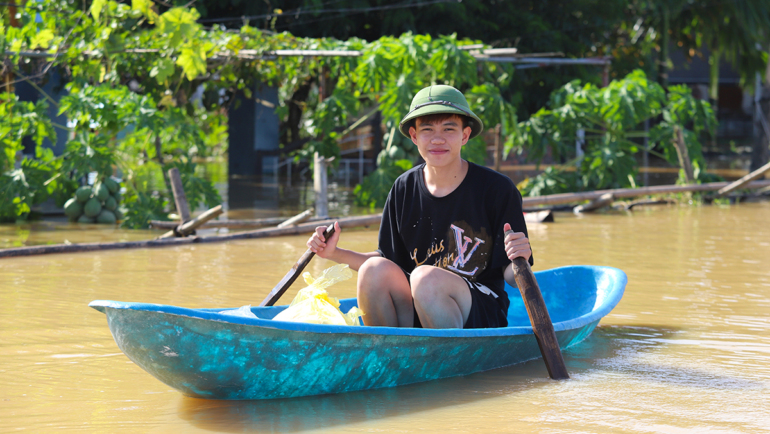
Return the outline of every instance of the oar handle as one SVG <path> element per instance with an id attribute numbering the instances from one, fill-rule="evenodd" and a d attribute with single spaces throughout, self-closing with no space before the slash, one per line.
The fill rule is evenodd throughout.
<path id="1" fill-rule="evenodd" d="M 299 259 L 279 283 L 275 286 L 264 300 L 260 304 L 260 306 L 273 306 L 295 281 L 308 264 L 315 254 L 312 250 L 308 249 Z M 323 234 L 326 241 L 335 233 L 335 224 L 333 223 L 324 230 Z"/>
<path id="2" fill-rule="evenodd" d="M 525 305 L 533 330 L 550 377 L 555 380 L 568 379 L 569 376 L 549 314 L 536 279 L 527 260 L 521 257 L 516 257 L 512 262 L 511 268 L 513 280 L 509 273 L 504 273 L 505 279 L 509 285 L 518 287 Z M 506 231 L 506 236 L 514 231 Z"/>

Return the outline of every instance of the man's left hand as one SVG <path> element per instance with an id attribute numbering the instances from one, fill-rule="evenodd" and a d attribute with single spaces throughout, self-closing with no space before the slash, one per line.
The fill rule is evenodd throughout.
<path id="1" fill-rule="evenodd" d="M 505 236 L 504 241 L 506 254 L 511 261 L 517 257 L 521 257 L 528 261 L 532 254 L 530 243 L 525 233 L 521 232 L 512 232 Z M 505 222 L 503 230 L 506 232 L 511 230 L 511 225 Z"/>

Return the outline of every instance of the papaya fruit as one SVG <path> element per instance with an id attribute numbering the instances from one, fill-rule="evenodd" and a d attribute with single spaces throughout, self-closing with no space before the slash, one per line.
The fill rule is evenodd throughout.
<path id="1" fill-rule="evenodd" d="M 102 182 L 95 184 L 93 188 L 94 194 L 95 197 L 100 201 L 105 201 L 109 197 L 110 193 L 108 189 Z"/>
<path id="2" fill-rule="evenodd" d="M 96 218 L 96 222 L 99 223 L 111 224 L 115 224 L 117 220 L 115 214 L 111 211 L 107 209 L 102 209 Z"/>
<path id="3" fill-rule="evenodd" d="M 81 215 L 83 211 L 83 207 L 81 203 L 74 197 L 67 201 L 64 205 L 64 209 L 65 215 L 71 219 L 71 220 L 75 220 Z"/>
<path id="4" fill-rule="evenodd" d="M 120 186 L 118 182 L 112 178 L 111 177 L 107 177 L 103 182 L 103 183 L 108 189 L 111 194 L 115 194 L 120 188 Z"/>
<path id="5" fill-rule="evenodd" d="M 109 196 L 105 202 L 104 201 L 104 206 L 107 210 L 114 211 L 117 207 L 117 203 L 116 199 L 112 196 Z"/>
<path id="6" fill-rule="evenodd" d="M 99 200 L 95 196 L 87 201 L 84 207 L 84 214 L 89 217 L 94 218 L 101 212 L 102 206 Z"/>
<path id="7" fill-rule="evenodd" d="M 84 214 L 77 219 L 78 224 L 79 223 L 94 223 L 95 221 L 95 219 Z"/>
<path id="8" fill-rule="evenodd" d="M 91 187 L 87 186 L 80 186 L 76 191 L 75 196 L 78 202 L 83 203 L 85 203 L 91 197 L 92 191 Z"/>
<path id="9" fill-rule="evenodd" d="M 117 221 L 121 221 L 124 219 L 124 215 L 123 214 L 120 210 L 120 208 L 118 208 L 114 210 L 114 213 L 116 217 Z"/>

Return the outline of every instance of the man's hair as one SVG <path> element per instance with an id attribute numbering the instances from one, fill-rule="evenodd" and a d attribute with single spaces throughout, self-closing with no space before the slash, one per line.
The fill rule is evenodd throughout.
<path id="1" fill-rule="evenodd" d="M 471 126 L 469 117 L 455 113 L 437 113 L 435 114 L 426 115 L 415 118 L 409 121 L 407 125 L 407 130 L 411 127 L 416 127 L 416 120 L 419 119 L 424 123 L 429 124 L 437 124 L 443 122 L 448 119 L 452 117 L 456 116 L 462 119 L 462 129 L 464 129 Z"/>

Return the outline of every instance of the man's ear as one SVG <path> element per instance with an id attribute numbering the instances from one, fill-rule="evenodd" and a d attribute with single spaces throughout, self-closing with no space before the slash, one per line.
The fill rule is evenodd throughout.
<path id="1" fill-rule="evenodd" d="M 409 127 L 409 134 L 412 141 L 416 144 L 417 137 L 416 133 L 416 129 L 414 125 L 413 125 Z"/>
<path id="2" fill-rule="evenodd" d="M 463 138 L 462 145 L 464 145 L 469 141 L 471 133 L 472 133 L 472 128 L 469 126 L 465 126 L 467 127 L 463 128 Z"/>

